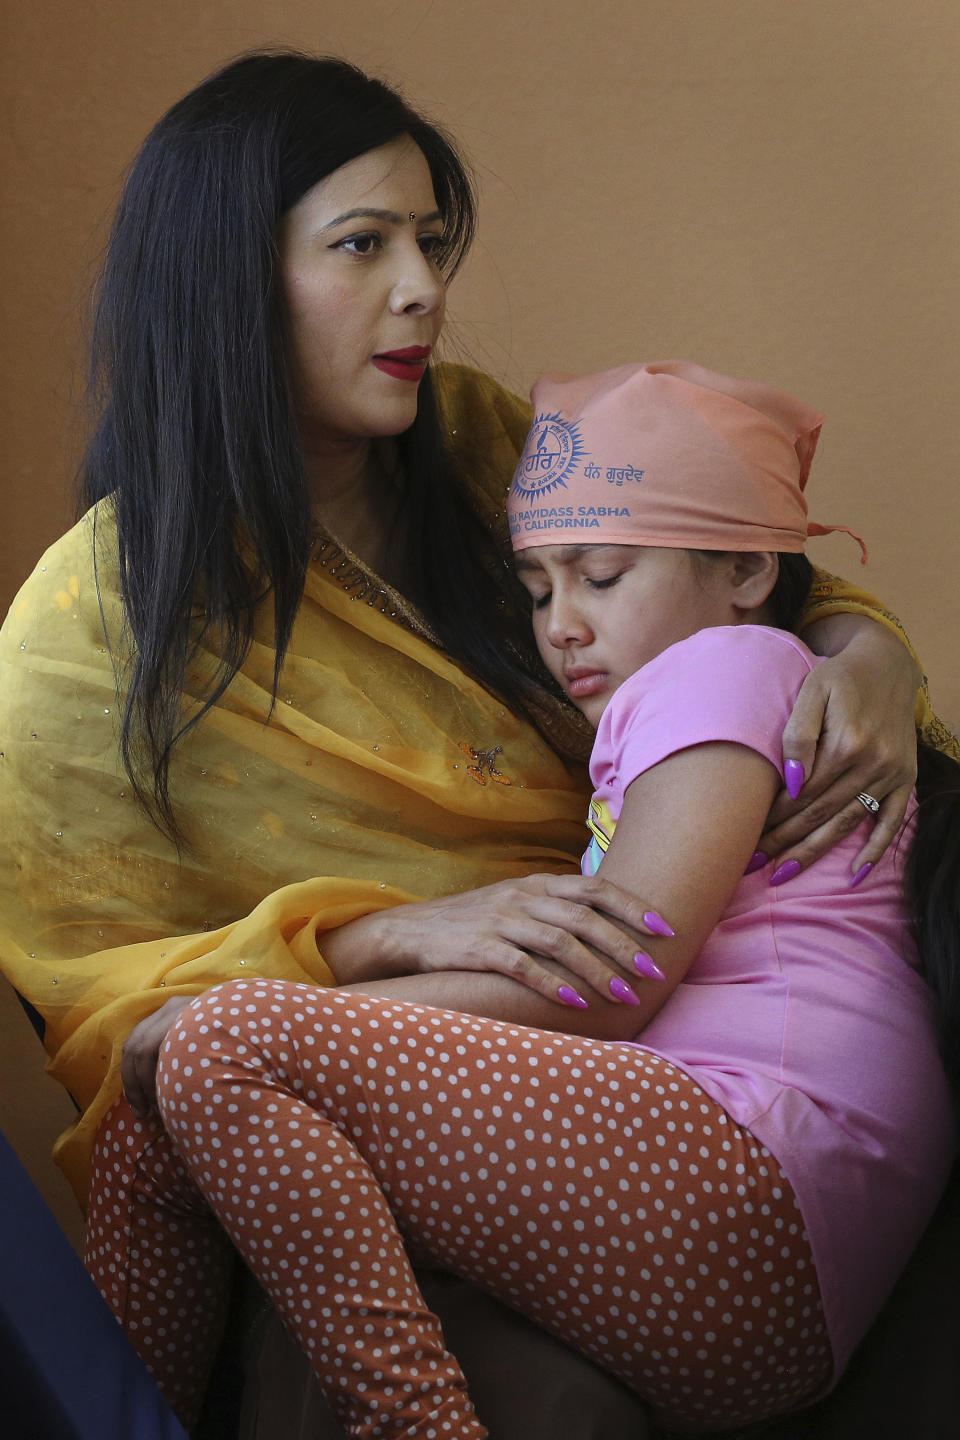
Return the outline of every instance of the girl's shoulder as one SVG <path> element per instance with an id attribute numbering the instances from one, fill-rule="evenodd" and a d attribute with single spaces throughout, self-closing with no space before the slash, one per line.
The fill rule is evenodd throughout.
<path id="1" fill-rule="evenodd" d="M 763 681 L 767 689 L 773 683 L 798 687 L 821 660 L 795 634 L 769 626 L 744 624 L 707 627 L 668 647 L 634 674 L 621 688 L 643 693 L 667 681 L 674 685 L 686 680 L 702 689 L 732 691 L 752 679 Z"/>
<path id="2" fill-rule="evenodd" d="M 780 765 L 782 759 L 781 738 L 799 689 L 819 659 L 794 635 L 771 627 L 745 625 L 710 627 L 670 646 L 627 679 L 615 692 L 601 719 L 594 754 L 643 756 L 646 765 L 688 746 L 719 739 L 750 746 Z"/>

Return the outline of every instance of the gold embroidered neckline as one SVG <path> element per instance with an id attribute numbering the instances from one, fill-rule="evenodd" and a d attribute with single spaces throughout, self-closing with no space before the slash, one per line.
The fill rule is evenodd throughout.
<path id="1" fill-rule="evenodd" d="M 362 601 L 386 617 L 397 621 L 410 631 L 435 645 L 439 644 L 438 638 L 419 611 L 398 591 L 377 576 L 355 555 L 330 535 L 320 534 L 314 547 L 312 557 L 335 583 L 341 589 L 353 600 Z"/>

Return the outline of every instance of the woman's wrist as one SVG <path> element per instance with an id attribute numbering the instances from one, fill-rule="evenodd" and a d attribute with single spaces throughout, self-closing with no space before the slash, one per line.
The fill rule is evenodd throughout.
<path id="1" fill-rule="evenodd" d="M 873 653 L 878 657 L 889 657 L 895 664 L 899 658 L 904 674 L 909 671 L 915 681 L 915 688 L 919 688 L 922 682 L 921 670 L 905 638 L 880 621 L 868 616 L 849 612 L 842 612 L 815 620 L 801 631 L 800 637 L 813 652 L 821 657 L 832 658 L 846 651 Z"/>
<path id="2" fill-rule="evenodd" d="M 398 941 L 399 927 L 390 924 L 391 909 L 373 912 L 318 935 L 318 947 L 324 960 L 332 972 L 339 986 L 391 978 L 410 973 L 415 967 L 401 951 Z"/>

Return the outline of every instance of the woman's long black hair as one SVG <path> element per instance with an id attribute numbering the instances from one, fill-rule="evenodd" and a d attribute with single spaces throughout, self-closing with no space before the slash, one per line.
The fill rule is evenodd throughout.
<path id="1" fill-rule="evenodd" d="M 313 539 L 308 489 L 290 396 L 276 239 L 278 219 L 316 183 L 350 160 L 401 136 L 411 136 L 426 158 L 445 229 L 444 273 L 454 274 L 474 235 L 475 203 L 470 177 L 449 140 L 391 89 L 341 60 L 286 52 L 248 54 L 211 77 L 171 108 L 150 133 L 132 167 L 116 216 L 100 281 L 93 335 L 91 385 L 99 416 L 79 474 L 83 506 L 111 496 L 118 527 L 120 579 L 128 631 L 120 651 L 124 700 L 120 745 L 122 760 L 143 807 L 170 839 L 182 843 L 169 786 L 171 754 L 178 740 L 222 694 L 248 654 L 257 608 L 269 597 L 274 621 L 274 694 L 303 590 Z M 522 713 L 531 687 L 510 657 L 498 587 L 506 571 L 452 471 L 427 374 L 421 384 L 419 415 L 402 441 L 411 522 L 405 528 L 407 591 L 450 654 Z M 201 640 L 218 653 L 221 665 L 198 714 L 185 721 L 182 706 L 184 673 Z"/>
<path id="2" fill-rule="evenodd" d="M 937 1004 L 941 1051 L 945 1068 L 958 1099 L 960 1095 L 960 765 L 949 756 L 922 741 L 918 746 L 917 810 L 914 833 L 906 863 L 907 895 L 923 974 L 931 988 Z M 768 599 L 773 623 L 786 630 L 797 631 L 812 583 L 812 568 L 805 555 L 780 554 L 778 578 Z"/>
<path id="3" fill-rule="evenodd" d="M 960 764 L 942 752 L 921 741 L 918 751 L 917 810 L 916 827 L 907 862 L 907 885 L 922 968 L 938 1002 L 941 1048 L 947 1072 L 960 1098 Z"/>

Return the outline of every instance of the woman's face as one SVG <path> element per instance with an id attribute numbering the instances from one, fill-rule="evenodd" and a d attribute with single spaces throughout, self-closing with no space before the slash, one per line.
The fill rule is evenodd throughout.
<path id="1" fill-rule="evenodd" d="M 282 281 L 286 304 L 295 406 L 305 446 L 320 450 L 352 441 L 396 435 L 409 427 L 416 415 L 418 385 L 443 323 L 446 287 L 439 267 L 444 231 L 425 157 L 410 138 L 402 137 L 350 161 L 310 189 L 282 218 L 279 234 Z"/>

